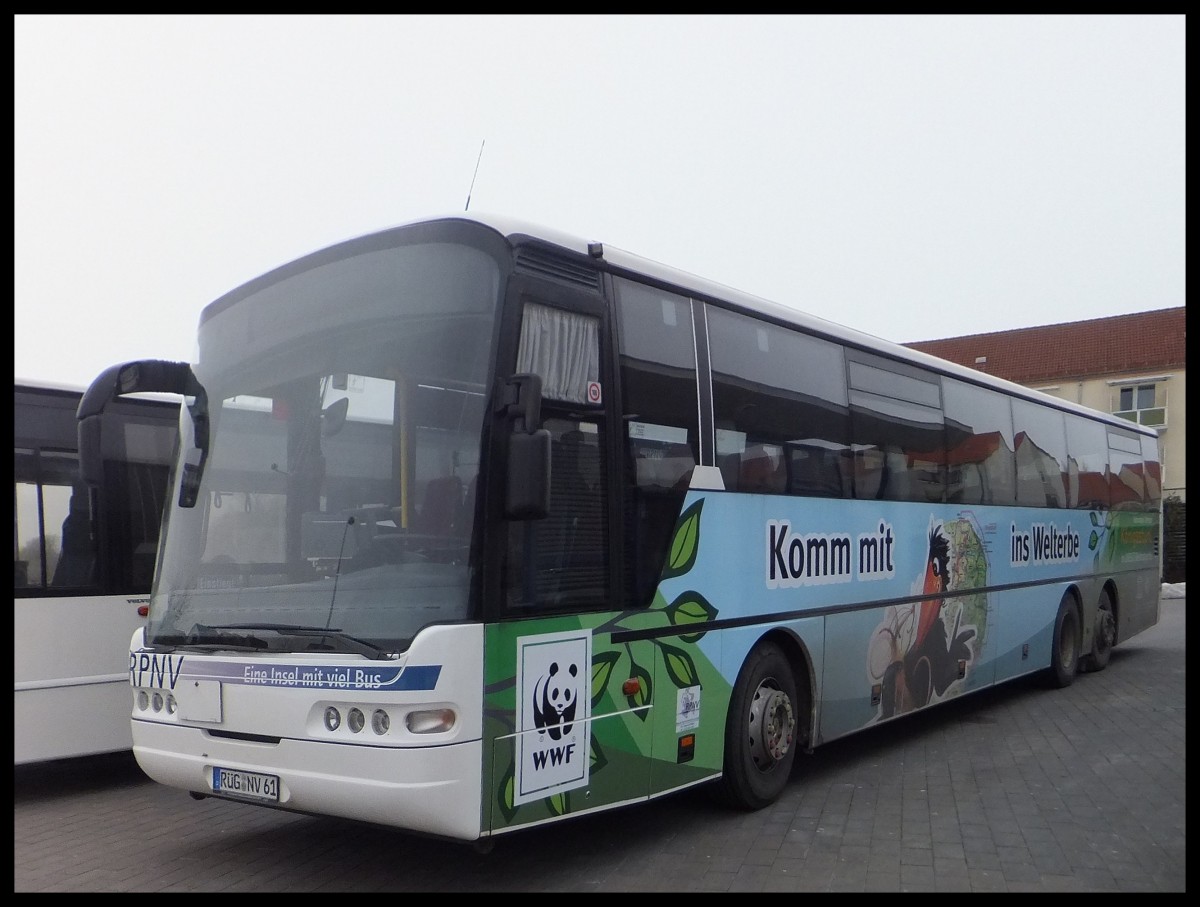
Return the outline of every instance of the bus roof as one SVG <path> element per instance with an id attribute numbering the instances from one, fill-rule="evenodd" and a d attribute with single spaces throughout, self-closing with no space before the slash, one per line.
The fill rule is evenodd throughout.
<path id="1" fill-rule="evenodd" d="M 644 276 L 676 287 L 706 300 L 728 303 L 743 310 L 765 316 L 777 322 L 797 327 L 838 342 L 1061 409 L 1104 421 L 1114 427 L 1157 438 L 1156 430 L 1129 421 L 902 345 L 811 314 L 801 309 L 762 298 L 605 243 L 502 214 L 482 212 L 460 212 L 415 219 L 350 239 L 347 243 L 408 226 L 439 221 L 460 221 L 476 223 L 496 231 L 512 245 L 529 240 L 545 243 L 588 258 L 613 271 Z M 593 255 L 591 248 L 599 243 L 601 255 Z"/>
<path id="2" fill-rule="evenodd" d="M 82 386 L 39 379 L 24 379 L 19 377 L 14 379 L 14 391 L 51 392 L 57 394 L 81 397 L 86 392 L 86 388 Z M 170 393 L 141 392 L 123 395 L 124 400 L 146 401 L 169 404 L 173 406 L 178 406 L 180 401 L 179 397 Z"/>
<path id="3" fill-rule="evenodd" d="M 16 377 L 14 381 L 15 389 L 46 390 L 77 394 L 81 395 L 85 389 L 81 386 L 38 379 L 27 379 Z"/>

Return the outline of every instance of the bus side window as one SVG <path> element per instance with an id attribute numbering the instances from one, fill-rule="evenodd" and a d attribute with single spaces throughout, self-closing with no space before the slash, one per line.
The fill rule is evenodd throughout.
<path id="1" fill-rule="evenodd" d="M 43 586 L 42 557 L 42 533 L 40 521 L 39 488 L 37 478 L 37 454 L 35 450 L 15 448 L 14 531 L 15 535 L 14 564 L 14 583 L 17 590 Z"/>
<path id="2" fill-rule="evenodd" d="M 886 456 L 878 447 L 864 446 L 855 448 L 853 455 L 853 483 L 855 496 L 859 499 L 874 499 L 884 497 L 885 484 Z"/>
<path id="3" fill-rule="evenodd" d="M 1013 504 L 1015 500 L 1015 480 L 1014 443 L 1010 400 L 996 391 L 944 376 L 943 389 L 945 418 L 948 501 L 965 504 Z"/>
<path id="4" fill-rule="evenodd" d="M 630 504 L 626 509 L 626 538 L 637 540 L 637 544 L 627 547 L 635 598 L 640 603 L 648 602 L 662 568 L 670 538 L 689 484 L 695 460 L 691 446 L 684 441 L 670 439 L 686 438 L 686 430 L 668 426 L 629 422 L 629 459 L 633 474 L 629 483 Z"/>
<path id="5" fill-rule="evenodd" d="M 715 423 L 715 451 L 716 463 L 722 475 L 725 490 L 732 491 L 737 489 L 740 472 L 741 453 L 745 444 L 745 435 L 736 431 L 731 420 L 723 419 Z"/>
<path id="6" fill-rule="evenodd" d="M 787 483 L 786 470 L 781 450 L 777 445 L 763 444 L 751 444 L 741 458 L 738 490 L 743 492 L 776 494 L 785 492 Z"/>
<path id="7" fill-rule="evenodd" d="M 839 345 L 753 317 L 708 305 L 706 311 L 712 379 L 712 400 L 715 429 L 716 463 L 721 470 L 727 491 L 836 497 L 850 496 L 848 484 L 843 483 L 838 463 L 850 440 L 844 353 Z"/>
<path id="8" fill-rule="evenodd" d="M 843 455 L 838 451 L 821 447 L 794 444 L 787 447 L 788 465 L 788 494 L 833 497 L 844 497 L 845 471 L 839 461 Z"/>
<path id="9" fill-rule="evenodd" d="M 699 450 L 699 428 L 692 304 L 687 298 L 617 278 L 616 286 L 621 349 L 622 412 L 625 424 L 624 559 L 625 569 L 624 583 L 629 607 L 645 607 L 651 602 Z"/>
<path id="10" fill-rule="evenodd" d="M 109 462 L 105 464 L 106 487 L 99 503 L 109 530 L 105 558 L 106 585 L 130 593 L 147 591 L 151 588 L 164 503 L 168 467 L 162 464 L 139 462 Z"/>
<path id="11" fill-rule="evenodd" d="M 1069 482 L 1064 413 L 1020 399 L 1012 399 L 1016 476 L 1017 505 L 1040 507 L 1066 507 L 1068 502 L 1067 493 Z"/>
<path id="12" fill-rule="evenodd" d="M 91 521 L 88 491 L 84 486 L 76 486 L 70 496 L 68 513 L 62 523 L 60 555 L 50 585 L 57 587 L 67 587 L 84 586 L 94 582 L 96 563 L 95 550 L 91 532 Z"/>
<path id="13" fill-rule="evenodd" d="M 34 495 L 34 508 L 25 521 L 32 543 L 29 547 L 31 553 L 44 544 L 45 554 L 44 571 L 39 556 L 28 558 L 37 566 L 27 572 L 28 585 L 51 589 L 77 588 L 91 585 L 96 581 L 97 559 L 97 544 L 92 532 L 89 494 L 86 487 L 78 483 L 78 458 L 72 453 L 42 450 L 36 453 L 36 479 L 30 489 Z"/>
<path id="14" fill-rule="evenodd" d="M 865 452 L 856 477 L 855 496 L 860 499 L 879 498 L 889 500 L 939 503 L 945 499 L 945 436 L 940 379 L 933 374 L 912 366 L 887 360 L 862 352 L 855 352 L 848 363 L 852 433 L 856 448 L 875 451 L 869 458 Z"/>

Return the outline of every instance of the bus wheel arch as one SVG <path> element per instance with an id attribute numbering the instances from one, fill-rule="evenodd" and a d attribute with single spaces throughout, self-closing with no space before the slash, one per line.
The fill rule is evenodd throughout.
<path id="1" fill-rule="evenodd" d="M 807 745 L 811 737 L 812 703 L 810 673 L 798 642 L 786 635 L 771 634 L 758 641 L 752 648 L 742 665 L 732 691 L 726 723 L 723 773 L 712 789 L 719 800 L 732 807 L 753 810 L 765 807 L 777 799 L 788 782 L 798 749 Z"/>
<path id="2" fill-rule="evenodd" d="M 1110 578 L 1102 587 L 1096 602 L 1093 639 L 1088 652 L 1084 657 L 1081 666 L 1083 670 L 1093 672 L 1103 670 L 1109 663 L 1112 649 L 1115 645 L 1118 637 L 1119 618 L 1116 589 L 1113 582 Z"/>
<path id="3" fill-rule="evenodd" d="M 1063 593 L 1053 625 L 1051 652 L 1051 662 L 1046 674 L 1051 686 L 1058 688 L 1063 688 L 1070 685 L 1078 674 L 1082 645 L 1082 626 L 1080 602 L 1078 592 L 1072 586 Z"/>
<path id="4" fill-rule="evenodd" d="M 797 697 L 794 705 L 797 722 L 796 730 L 797 734 L 796 745 L 801 752 L 811 752 L 816 735 L 816 710 L 814 704 L 815 679 L 812 659 L 803 641 L 792 632 L 780 629 L 768 634 L 760 643 L 767 640 L 779 645 L 790 662 L 796 686 Z"/>

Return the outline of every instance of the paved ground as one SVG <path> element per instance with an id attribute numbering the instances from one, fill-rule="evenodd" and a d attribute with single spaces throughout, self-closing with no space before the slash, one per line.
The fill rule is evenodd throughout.
<path id="1" fill-rule="evenodd" d="M 291 815 L 235 803 L 195 800 L 145 779 L 129 755 L 22 768 L 14 771 L 14 888 L 16 892 L 351 891 L 558 891 L 565 892 L 684 891 L 1185 892 L 1186 817 L 1185 598 L 1164 597 L 1161 624 L 1116 648 L 1107 671 L 1080 676 L 1067 690 L 1050 690 L 1026 679 L 826 746 L 802 761 L 781 801 L 759 813 L 732 813 L 714 805 L 699 791 L 500 839 L 491 854 L 364 824 Z"/>

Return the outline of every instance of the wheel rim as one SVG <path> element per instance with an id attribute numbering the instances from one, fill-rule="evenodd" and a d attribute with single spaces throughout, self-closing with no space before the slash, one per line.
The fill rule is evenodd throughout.
<path id="1" fill-rule="evenodd" d="M 768 771 L 784 759 L 791 748 L 795 731 L 795 720 L 793 707 L 788 695 L 776 687 L 772 681 L 765 681 L 756 689 L 751 705 L 749 727 L 752 759 L 760 771 Z"/>

